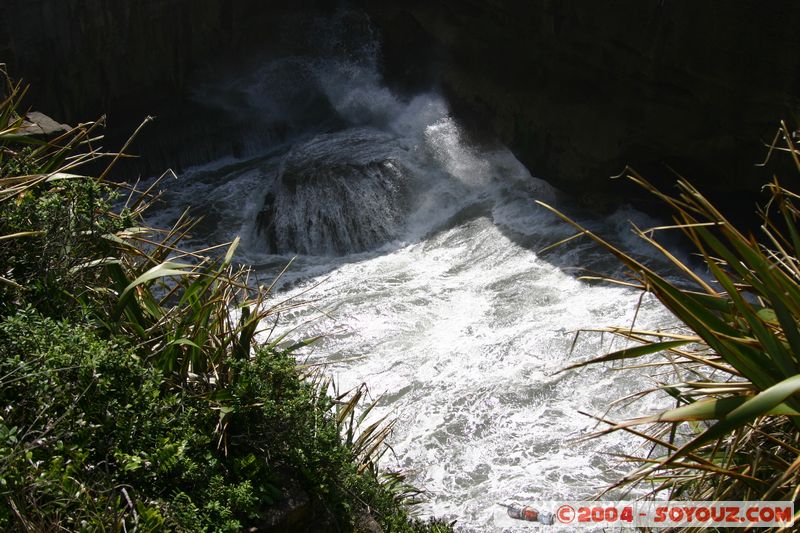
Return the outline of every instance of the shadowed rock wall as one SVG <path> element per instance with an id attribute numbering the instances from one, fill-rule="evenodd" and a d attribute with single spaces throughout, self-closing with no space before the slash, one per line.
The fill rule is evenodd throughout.
<path id="1" fill-rule="evenodd" d="M 184 99 L 187 81 L 193 70 L 223 59 L 229 63 L 257 48 L 267 48 L 280 41 L 280 34 L 291 29 L 275 26 L 281 14 L 289 9 L 298 10 L 324 3 L 302 0 L 290 3 L 273 0 L 57 0 L 3 0 L 0 4 L 0 62 L 6 62 L 13 76 L 22 78 L 32 86 L 29 100 L 46 113 L 65 121 L 90 120 L 105 112 L 114 117 L 157 112 L 171 101 Z"/>
<path id="2" fill-rule="evenodd" d="M 607 177 L 620 172 L 628 163 L 667 182 L 665 162 L 703 183 L 705 188 L 726 192 L 758 189 L 766 176 L 752 165 L 765 155 L 759 139 L 771 139 L 779 120 L 796 117 L 800 83 L 800 3 L 789 1 L 754 1 L 616 0 L 610 3 L 569 0 L 414 0 L 391 3 L 361 2 L 383 30 L 388 70 L 408 80 L 433 75 L 445 90 L 482 125 L 489 125 L 533 172 L 567 188 L 619 187 Z"/>
<path id="3" fill-rule="evenodd" d="M 143 157 L 118 164 L 117 175 L 128 176 L 161 172 L 166 168 L 178 169 L 235 153 L 247 131 L 240 119 L 195 102 L 191 97 L 192 84 L 199 78 L 222 77 L 260 56 L 281 53 L 283 47 L 297 48 L 296 21 L 292 18 L 311 11 L 326 13 L 336 8 L 332 2 L 309 0 L 283 2 L 276 0 L 44 0 L 1 0 L 0 5 L 0 61 L 8 64 L 9 73 L 31 85 L 26 102 L 56 119 L 74 124 L 96 119 L 104 114 L 108 116 L 107 144 L 118 148 L 147 114 L 158 117 L 138 138 L 132 150 Z"/>
<path id="4" fill-rule="evenodd" d="M 800 1 L 618 0 L 611 2 L 568 0 L 406 0 L 401 2 L 354 0 L 369 13 L 382 33 L 387 78 L 397 87 L 412 90 L 436 83 L 451 97 L 457 112 L 505 141 L 533 172 L 568 190 L 619 190 L 619 185 L 606 179 L 629 164 L 666 184 L 665 162 L 716 192 L 736 194 L 756 190 L 768 176 L 752 165 L 765 153 L 758 140 L 770 138 L 779 120 L 795 118 L 800 88 Z M 303 0 L 289 3 L 272 0 L 6 0 L 0 3 L 0 60 L 9 63 L 12 74 L 33 84 L 30 99 L 41 110 L 62 121 L 88 120 L 108 112 L 113 125 L 128 127 L 146 114 L 168 112 L 187 103 L 187 82 L 195 69 L 221 62 L 227 65 L 257 50 L 273 50 L 292 39 L 292 25 L 281 18 L 283 12 L 335 8 L 339 2 Z M 178 143 L 180 123 L 190 117 L 192 132 L 218 129 L 218 117 L 199 127 L 192 106 L 169 125 L 173 144 Z"/>

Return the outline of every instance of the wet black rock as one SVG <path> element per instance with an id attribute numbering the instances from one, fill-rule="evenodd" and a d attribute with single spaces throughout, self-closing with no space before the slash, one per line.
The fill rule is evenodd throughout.
<path id="1" fill-rule="evenodd" d="M 270 253 L 295 253 L 317 255 L 341 255 L 373 249 L 394 239 L 402 226 L 407 207 L 408 172 L 393 152 L 398 149 L 394 137 L 370 128 L 356 128 L 333 134 L 321 134 L 295 146 L 284 157 L 274 183 L 266 195 L 256 222 L 257 231 Z"/>

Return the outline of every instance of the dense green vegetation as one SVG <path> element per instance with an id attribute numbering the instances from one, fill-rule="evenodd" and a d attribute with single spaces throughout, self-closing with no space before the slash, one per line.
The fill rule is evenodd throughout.
<path id="1" fill-rule="evenodd" d="M 658 370 L 652 377 L 657 386 L 641 394 L 660 392 L 672 396 L 677 407 L 620 423 L 609 422 L 611 431 L 627 431 L 652 443 L 650 455 L 626 458 L 639 467 L 614 486 L 646 485 L 655 493 L 665 492 L 673 499 L 716 500 L 793 500 L 798 509 L 800 478 L 800 224 L 800 196 L 781 186 L 777 179 L 765 186 L 770 198 L 760 212 L 760 234 L 741 231 L 686 180 L 678 181 L 679 195 L 672 196 L 658 190 L 632 171 L 629 177 L 664 201 L 674 212 L 675 227 L 634 231 L 663 254 L 675 271 L 666 274 L 638 260 L 549 207 L 615 256 L 628 268 L 629 279 L 617 280 L 653 293 L 686 327 L 678 331 L 646 331 L 629 328 L 606 329 L 626 339 L 629 347 L 577 365 L 635 359 L 660 353 L 664 362 L 649 360 L 644 365 Z M 655 230 L 681 230 L 695 250 L 705 271 L 694 270 L 654 240 Z M 800 174 L 800 153 L 789 130 L 784 124 L 770 148 L 792 158 Z"/>
<path id="2" fill-rule="evenodd" d="M 8 81 L 0 107 L 0 531 L 163 531 L 324 530 L 447 531 L 448 525 L 411 519 L 407 507 L 420 492 L 405 483 L 402 474 L 382 472 L 377 465 L 391 424 L 367 424 L 356 413 L 363 389 L 331 399 L 330 384 L 318 370 L 297 367 L 294 353 L 312 341 L 291 344 L 279 335 L 259 344 L 255 338 L 285 304 L 272 305 L 266 289 L 250 287 L 247 270 L 233 265 L 234 244 L 197 251 L 182 251 L 179 244 L 194 223 L 184 217 L 168 231 L 143 227 L 142 214 L 157 196 L 153 187 L 145 190 L 108 181 L 113 164 L 123 155 L 103 152 L 97 123 L 84 124 L 56 138 L 36 139 L 21 134 L 22 119 L 17 110 L 24 91 Z M 90 175 L 82 174 L 85 168 L 102 169 Z"/>

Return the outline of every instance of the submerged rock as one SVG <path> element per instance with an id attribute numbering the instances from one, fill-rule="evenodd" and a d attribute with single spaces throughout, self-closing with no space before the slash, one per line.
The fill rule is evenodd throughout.
<path id="1" fill-rule="evenodd" d="M 407 172 L 392 152 L 396 149 L 393 136 L 368 128 L 357 128 L 333 134 L 319 135 L 293 148 L 283 159 L 279 173 L 273 186 L 266 195 L 257 222 L 258 233 L 271 253 L 295 253 L 317 255 L 341 255 L 373 249 L 395 238 L 404 218 L 406 200 Z"/>

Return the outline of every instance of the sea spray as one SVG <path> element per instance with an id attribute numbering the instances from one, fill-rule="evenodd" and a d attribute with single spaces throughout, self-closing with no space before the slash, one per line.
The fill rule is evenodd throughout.
<path id="1" fill-rule="evenodd" d="M 542 255 L 539 250 L 573 233 L 532 201 L 539 198 L 568 210 L 593 230 L 617 241 L 628 239 L 627 218 L 644 227 L 655 223 L 627 206 L 605 218 L 576 210 L 566 195 L 531 175 L 505 147 L 472 145 L 442 96 L 432 91 L 401 99 L 381 83 L 375 42 L 347 44 L 348 53 L 336 54 L 337 40 L 323 52 L 272 59 L 226 84 L 241 95 L 247 113 L 265 113 L 259 120 L 284 122 L 292 132 L 282 143 L 263 146 L 237 159 L 188 170 L 171 188 L 159 216 L 166 222 L 189 204 L 208 217 L 196 238 L 200 243 L 244 237 L 238 260 L 255 265 L 261 280 L 269 280 L 296 254 L 297 259 L 276 287 L 276 298 L 305 297 L 311 287 L 314 304 L 282 314 L 276 328 L 298 337 L 325 336 L 306 356 L 305 362 L 324 364 L 343 389 L 365 383 L 380 403 L 371 415 L 398 418 L 387 465 L 411 470 L 414 483 L 430 491 L 424 512 L 451 517 L 470 530 L 514 526 L 496 502 L 587 498 L 624 470 L 608 454 L 630 452 L 636 444 L 619 436 L 586 442 L 572 442 L 594 428 L 593 421 L 577 413 L 577 409 L 603 414 L 611 401 L 641 387 L 640 373 L 594 368 L 564 374 L 557 372 L 572 361 L 609 350 L 610 339 L 575 332 L 583 328 L 631 324 L 652 329 L 672 326 L 672 318 L 655 300 L 628 289 L 578 280 L 581 266 L 613 275 L 616 263 L 586 241 L 575 241 Z M 291 84 L 304 93 L 293 101 Z"/>

